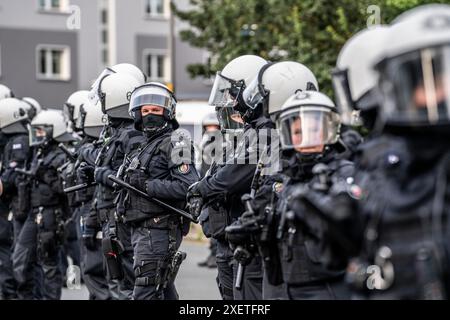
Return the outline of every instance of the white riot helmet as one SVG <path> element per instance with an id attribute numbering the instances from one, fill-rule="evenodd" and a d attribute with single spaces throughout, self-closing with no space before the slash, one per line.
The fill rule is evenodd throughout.
<path id="1" fill-rule="evenodd" d="M 243 122 L 238 114 L 233 108 L 238 104 L 244 90 L 257 75 L 261 68 L 268 63 L 266 60 L 258 56 L 252 55 L 244 55 L 230 61 L 223 69 L 222 71 L 217 72 L 209 100 L 210 105 L 216 106 L 219 121 L 223 129 L 238 129 L 243 127 Z"/>
<path id="2" fill-rule="evenodd" d="M 27 129 L 26 127 L 28 120 L 27 107 L 26 103 L 18 99 L 14 98 L 8 98 L 0 100 L 0 129 L 3 133 L 8 134 L 23 133 L 27 133 Z"/>
<path id="3" fill-rule="evenodd" d="M 11 98 L 15 96 L 14 95 L 11 89 L 4 85 L 0 84 L 0 100 L 7 98 Z"/>
<path id="4" fill-rule="evenodd" d="M 134 120 L 136 129 L 143 131 L 151 131 L 160 129 L 165 126 L 168 122 L 172 122 L 174 125 L 174 129 L 177 129 L 179 126 L 175 119 L 177 99 L 172 91 L 166 85 L 156 82 L 151 82 L 138 87 L 132 92 L 129 104 L 129 114 Z M 163 114 L 159 125 L 155 123 L 155 126 L 146 126 L 140 110 L 144 106 L 155 106 L 163 108 Z"/>
<path id="5" fill-rule="evenodd" d="M 450 5 L 425 5 L 413 9 L 403 15 L 399 22 L 392 25 L 386 38 L 384 51 L 375 67 L 380 74 L 378 87 L 382 98 L 380 116 L 381 124 L 393 126 L 427 126 L 446 125 L 450 124 Z"/>
<path id="6" fill-rule="evenodd" d="M 112 66 L 113 67 L 108 67 L 102 71 L 95 81 L 91 87 L 89 95 L 89 99 L 91 100 L 91 104 L 95 105 L 99 100 L 98 94 L 98 90 L 100 83 L 102 79 L 109 75 L 116 73 L 124 73 L 129 75 L 135 78 L 139 83 L 144 84 L 147 79 L 146 75 L 137 67 L 135 65 L 127 63 L 123 63 Z"/>
<path id="7" fill-rule="evenodd" d="M 277 122 L 277 126 L 281 132 L 281 145 L 284 150 L 289 150 L 293 149 L 303 154 L 312 154 L 323 153 L 327 145 L 335 144 L 338 141 L 340 125 L 339 116 L 332 100 L 322 93 L 315 91 L 299 91 L 288 99 L 283 105 Z"/>
<path id="8" fill-rule="evenodd" d="M 332 74 L 332 79 L 336 100 L 337 106 L 341 115 L 341 120 L 343 124 L 350 125 L 359 125 L 358 114 L 358 110 L 363 110 L 376 107 L 373 95 L 378 79 L 378 74 L 373 68 L 374 63 L 381 54 L 384 49 L 384 42 L 389 30 L 388 26 L 377 26 L 372 28 L 362 30 L 348 40 L 340 52 L 337 60 L 336 67 Z"/>
<path id="9" fill-rule="evenodd" d="M 81 106 L 87 101 L 88 97 L 89 91 L 85 90 L 81 90 L 73 93 L 72 93 L 64 104 L 64 109 L 63 107 L 64 112 L 72 123 L 76 126 L 77 120 L 79 116 Z"/>
<path id="10" fill-rule="evenodd" d="M 254 110 L 261 105 L 265 114 L 271 116 L 272 120 L 275 120 L 277 115 L 280 111 L 282 106 L 286 100 L 298 91 L 318 91 L 318 83 L 316 78 L 309 68 L 300 63 L 291 61 L 284 61 L 264 66 L 243 93 L 243 97 L 245 104 L 250 110 Z"/>
<path id="11" fill-rule="evenodd" d="M 42 108 L 38 101 L 30 97 L 23 97 L 21 100 L 27 103 L 28 107 L 29 106 L 27 110 L 29 116 L 30 122 L 42 109 Z"/>
<path id="12" fill-rule="evenodd" d="M 95 105 L 91 105 L 89 101 L 84 104 L 81 108 L 77 126 L 78 127 L 83 130 L 84 134 L 90 137 L 95 139 L 99 139 L 102 132 L 107 121 L 105 115 L 102 111 L 100 102 Z"/>
<path id="13" fill-rule="evenodd" d="M 128 111 L 129 107 L 129 102 L 132 92 L 137 88 L 144 84 L 133 77 L 124 73 L 114 73 L 106 76 L 100 81 L 98 91 L 99 101 L 101 102 L 102 112 L 106 114 L 111 118 L 128 119 L 133 119 Z"/>
<path id="14" fill-rule="evenodd" d="M 30 134 L 30 146 L 37 146 L 46 144 L 53 140 L 57 142 L 65 142 L 74 141 L 75 139 L 73 132 L 69 125 L 69 123 L 62 110 L 50 109 L 45 109 L 36 116 L 31 123 Z"/>
<path id="15" fill-rule="evenodd" d="M 202 120 L 202 125 L 204 129 L 207 126 L 215 126 L 220 127 L 219 121 L 218 121 L 216 113 L 211 112 L 204 116 L 204 117 Z"/>

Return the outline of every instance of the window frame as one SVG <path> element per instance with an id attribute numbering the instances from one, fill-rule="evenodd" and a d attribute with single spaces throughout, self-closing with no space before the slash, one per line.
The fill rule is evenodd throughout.
<path id="1" fill-rule="evenodd" d="M 70 46 L 65 45 L 45 44 L 40 44 L 36 46 L 35 54 L 36 70 L 36 79 L 46 81 L 58 81 L 67 82 L 71 80 L 71 50 Z M 61 60 L 61 74 L 49 73 L 49 71 L 45 74 L 40 72 L 40 50 L 46 50 L 46 68 L 53 71 L 51 66 L 52 60 L 51 51 L 56 50 L 62 51 Z"/>
<path id="2" fill-rule="evenodd" d="M 146 19 L 169 19 L 169 15 L 170 7 L 167 1 L 165 0 L 161 0 L 162 2 L 162 13 L 154 12 L 147 12 L 147 6 L 149 2 L 150 4 L 150 8 L 156 9 L 157 8 L 156 1 L 159 1 L 157 0 L 144 0 L 144 15 Z"/>
<path id="3" fill-rule="evenodd" d="M 58 8 L 54 8 L 51 4 L 52 0 L 37 0 L 37 11 L 40 13 L 61 14 L 70 14 L 70 0 L 59 0 L 60 4 Z M 45 7 L 41 6 L 41 1 L 45 1 Z"/>
<path id="4" fill-rule="evenodd" d="M 144 72 L 147 76 L 150 81 L 162 82 L 167 83 L 165 82 L 170 82 L 170 71 L 168 67 L 169 59 L 168 50 L 164 49 L 155 49 L 147 48 L 143 50 L 142 57 L 142 64 Z M 153 74 L 151 75 L 147 74 L 148 69 L 147 58 L 150 54 L 152 57 L 151 61 L 153 73 L 158 73 L 156 72 L 158 64 L 157 59 L 158 56 L 163 56 L 163 77 L 153 77 Z"/>

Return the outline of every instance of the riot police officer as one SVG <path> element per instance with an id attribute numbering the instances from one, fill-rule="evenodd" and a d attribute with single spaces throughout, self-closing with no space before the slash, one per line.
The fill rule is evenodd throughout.
<path id="1" fill-rule="evenodd" d="M 328 197 L 330 184 L 339 181 L 347 181 L 346 179 L 353 176 L 353 164 L 341 156 L 345 150 L 339 138 L 339 117 L 333 102 L 324 94 L 314 91 L 305 91 L 297 93 L 286 101 L 282 108 L 277 124 L 281 132 L 281 142 L 284 150 L 290 150 L 292 154 L 285 172 L 289 179 L 284 183 L 277 209 L 279 217 L 276 237 L 279 242 L 281 268 L 289 299 L 346 299 L 350 296 L 344 281 L 345 265 L 334 265 L 325 263 L 324 258 L 332 245 L 324 235 L 328 230 L 328 225 L 317 212 L 316 208 Z"/>
<path id="2" fill-rule="evenodd" d="M 25 110 L 27 106 L 24 102 L 14 98 L 7 98 L 0 101 L 0 129 L 2 134 L 7 138 L 8 142 L 2 151 L 1 185 L 2 183 L 2 209 L 0 239 L 1 244 L 0 249 L 1 254 L 0 259 L 1 263 L 0 272 L 0 286 L 2 294 L 5 299 L 10 299 L 16 297 L 16 290 L 17 285 L 13 275 L 11 257 L 13 246 L 12 239 L 17 240 L 18 235 L 28 214 L 27 207 L 29 203 L 23 203 L 25 199 L 19 197 L 21 182 L 18 182 L 18 174 L 13 170 L 17 167 L 24 168 L 29 160 L 29 142 L 27 125 L 29 121 Z"/>
<path id="3" fill-rule="evenodd" d="M 78 206 L 75 213 L 77 225 L 78 236 L 81 253 L 81 270 L 84 281 L 89 292 L 89 300 L 108 300 L 112 298 L 103 268 L 103 257 L 101 246 L 102 231 L 96 215 L 91 216 L 90 213 L 95 191 L 93 184 L 92 172 L 82 170 L 87 166 L 95 166 L 96 154 L 95 150 L 102 144 L 101 135 L 105 125 L 106 118 L 102 111 L 100 103 L 94 106 L 88 100 L 80 107 L 75 126 L 83 132 L 83 139 L 80 147 L 77 153 L 76 170 L 76 185 L 84 187 L 75 192 L 75 196 Z"/>
<path id="4" fill-rule="evenodd" d="M 217 74 L 210 97 L 209 104 L 219 106 L 219 113 L 218 117 L 228 119 L 236 110 L 246 125 L 242 136 L 252 137 L 248 139 L 241 139 L 232 158 L 218 168 L 214 174 L 206 177 L 191 187 L 187 196 L 190 203 L 190 209 L 194 214 L 198 214 L 203 202 L 209 201 L 213 198 L 221 198 L 226 212 L 223 229 L 242 214 L 245 210 L 240 199 L 245 193 L 249 192 L 252 179 L 256 166 L 256 160 L 258 134 L 272 127 L 271 121 L 264 115 L 261 108 L 252 109 L 245 106 L 242 101 L 242 93 L 246 86 L 257 76 L 259 71 L 267 62 L 262 58 L 255 56 L 241 56 L 229 62 L 222 71 Z M 254 258 L 246 268 L 242 290 L 235 290 L 233 294 L 234 299 L 261 299 L 262 275 L 260 261 Z M 219 276 L 224 288 L 230 291 L 230 283 L 227 277 L 228 273 L 223 272 L 226 268 L 221 268 L 221 264 L 229 266 L 229 245 L 225 242 L 219 242 L 217 261 L 219 269 Z M 234 262 L 233 278 L 239 280 L 238 273 L 238 268 Z M 252 140 L 252 145 L 246 144 L 248 140 Z M 209 212 L 210 223 L 213 213 Z M 220 257 L 218 253 L 222 253 L 225 258 Z M 237 283 L 237 288 L 242 284 Z M 221 276 L 222 271 L 225 276 Z M 226 296 L 230 296 L 229 291 Z"/>
<path id="5" fill-rule="evenodd" d="M 65 154 L 57 147 L 58 143 L 71 141 L 75 138 L 69 130 L 68 123 L 60 110 L 44 110 L 31 123 L 30 144 L 33 149 L 33 156 L 27 170 L 20 170 L 21 175 L 28 178 L 30 213 L 22 229 L 13 253 L 13 263 L 18 281 L 22 283 L 27 283 L 32 279 L 36 280 L 35 266 L 42 274 L 42 298 L 47 299 L 60 299 L 61 295 L 62 279 L 61 271 L 58 265 L 60 249 L 64 238 L 64 220 L 68 217 L 64 216 L 65 210 L 61 207 L 65 200 L 60 179 L 57 170 L 65 161 Z"/>
<path id="6" fill-rule="evenodd" d="M 185 196 L 189 186 L 198 180 L 198 174 L 194 165 L 193 146 L 188 136 L 182 133 L 174 131 L 179 127 L 175 117 L 176 111 L 176 99 L 173 93 L 163 84 L 152 82 L 136 88 L 133 92 L 130 99 L 129 110 L 134 119 L 135 127 L 145 133 L 146 141 L 130 155 L 129 160 L 124 167 L 124 178 L 126 182 L 147 194 L 151 198 L 155 197 L 168 203 L 177 208 L 185 208 Z M 129 190 L 123 189 L 118 202 L 117 212 L 123 215 L 125 222 L 131 226 L 132 233 L 131 238 L 134 250 L 134 270 L 136 278 L 133 295 L 134 300 L 179 299 L 174 284 L 176 273 L 182 260 L 183 253 L 177 251 L 181 243 L 182 237 L 188 233 L 190 221 L 161 207 Z"/>
<path id="7" fill-rule="evenodd" d="M 241 240 L 252 241 L 258 250 L 258 254 L 263 258 L 263 299 L 286 299 L 286 292 L 280 271 L 279 255 L 274 232 L 274 227 L 276 223 L 275 214 L 279 194 L 282 189 L 285 176 L 281 170 L 287 156 L 279 151 L 279 146 L 275 146 L 271 157 L 260 162 L 254 176 L 255 183 L 252 197 L 249 202 L 254 215 L 246 221 L 240 221 L 236 224 L 244 225 L 249 224 L 257 227 L 253 229 L 254 236 L 250 237 L 241 236 Z M 267 116 L 274 122 L 278 119 L 283 103 L 297 91 L 318 90 L 318 84 L 316 78 L 309 68 L 300 63 L 291 61 L 276 62 L 262 69 L 250 86 L 244 90 L 243 96 L 245 104 L 250 108 L 255 109 L 260 107 Z M 239 233 L 239 228 L 233 228 L 233 234 Z M 250 233 L 247 228 L 242 228 L 241 232 Z M 274 156 L 280 156 L 279 162 Z"/>
<path id="8" fill-rule="evenodd" d="M 116 196 L 112 181 L 108 180 L 108 175 L 115 175 L 124 161 L 128 153 L 137 148 L 144 140 L 142 132 L 135 130 L 133 121 L 128 111 L 129 96 L 133 90 L 143 84 L 134 77 L 126 73 L 110 73 L 100 78 L 92 88 L 90 94 L 91 103 L 101 102 L 102 112 L 108 116 L 108 124 L 104 134 L 106 136 L 100 149 L 96 151 L 97 155 L 95 169 L 91 166 L 84 166 L 83 171 L 97 182 L 96 199 L 93 203 L 94 210 L 102 224 L 103 236 L 102 244 L 111 290 L 114 299 L 131 299 L 134 285 L 133 254 L 130 237 L 131 233 L 129 226 L 124 224 L 115 213 L 115 205 L 114 200 Z M 111 259 L 111 243 L 118 243 L 123 249 L 120 253 L 120 260 L 116 265 Z"/>
<path id="9" fill-rule="evenodd" d="M 361 190 L 359 200 L 345 207 L 350 214 L 345 217 L 335 217 L 337 221 L 349 220 L 354 228 L 343 228 L 353 243 L 359 244 L 354 251 L 347 251 L 347 257 L 355 257 L 349 261 L 348 276 L 358 297 L 376 299 L 446 299 L 448 295 L 448 226 L 445 222 L 448 214 L 448 202 L 447 174 L 449 151 L 448 137 L 449 133 L 448 88 L 447 52 L 448 48 L 450 9 L 449 5 L 426 5 L 411 10 L 398 18 L 388 31 L 383 51 L 375 63 L 375 69 L 379 74 L 377 89 L 380 94 L 376 144 L 372 152 L 364 150 L 360 162 L 371 170 L 358 171 L 355 177 L 356 184 Z"/>

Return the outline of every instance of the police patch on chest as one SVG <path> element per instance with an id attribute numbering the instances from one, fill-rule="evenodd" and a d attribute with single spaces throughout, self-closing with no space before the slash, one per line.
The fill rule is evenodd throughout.
<path id="1" fill-rule="evenodd" d="M 13 144 L 12 149 L 14 150 L 18 150 L 22 149 L 22 144 Z"/>
<path id="2" fill-rule="evenodd" d="M 182 174 L 186 174 L 188 173 L 190 168 L 188 164 L 182 164 L 176 169 Z"/>

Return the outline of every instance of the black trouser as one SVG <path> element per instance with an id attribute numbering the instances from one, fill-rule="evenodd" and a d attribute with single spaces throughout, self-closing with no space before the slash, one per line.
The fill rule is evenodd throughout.
<path id="1" fill-rule="evenodd" d="M 284 283 L 277 285 L 276 286 L 269 283 L 268 276 L 266 275 L 266 271 L 264 267 L 263 276 L 263 280 L 262 299 L 265 300 L 287 300 L 288 298 L 286 284 Z"/>
<path id="2" fill-rule="evenodd" d="M 0 297 L 3 297 L 3 299 L 11 299 L 16 297 L 16 282 L 13 275 L 12 260 L 11 262 L 12 256 L 13 234 L 12 226 L 11 222 L 5 217 L 2 214 L 0 217 Z"/>
<path id="3" fill-rule="evenodd" d="M 33 213 L 36 218 L 37 232 L 37 262 L 43 271 L 43 298 L 46 300 L 57 300 L 61 299 L 63 280 L 63 275 L 60 266 L 60 253 L 62 245 L 63 235 L 58 233 L 60 231 L 58 226 L 63 213 L 61 209 L 57 207 L 52 208 L 34 209 Z M 38 216 L 40 212 L 42 216 Z"/>
<path id="4" fill-rule="evenodd" d="M 168 265 L 181 244 L 182 238 L 182 228 L 180 224 L 170 221 L 167 217 L 157 222 L 153 219 L 137 224 L 133 224 L 132 231 L 132 242 L 134 250 L 134 267 L 136 279 L 133 295 L 133 299 L 138 300 L 178 300 L 178 294 L 175 287 L 174 279 L 166 283 L 167 279 L 166 275 L 168 270 Z M 163 287 L 166 282 L 165 288 Z"/>
<path id="5" fill-rule="evenodd" d="M 224 240 L 217 240 L 216 259 L 217 267 L 218 271 L 218 275 L 216 279 L 219 289 L 221 295 L 223 300 L 234 300 L 234 295 L 233 291 L 234 285 L 233 278 L 233 253 L 229 246 L 228 242 Z"/>
<path id="6" fill-rule="evenodd" d="M 129 226 L 121 222 L 115 222 L 114 216 L 115 208 L 110 208 L 106 209 L 100 209 L 99 212 L 100 219 L 102 223 L 103 238 L 110 237 L 112 228 L 116 226 L 116 235 L 126 250 L 121 255 L 120 259 L 125 278 L 119 281 L 111 279 L 106 266 L 106 261 L 104 258 L 104 266 L 107 276 L 109 289 L 113 299 L 124 300 L 132 299 L 135 278 L 133 268 L 133 248 L 131 242 L 131 230 Z"/>
<path id="7" fill-rule="evenodd" d="M 103 255 L 101 247 L 101 239 L 96 239 L 96 248 L 87 248 L 82 239 L 81 229 L 79 227 L 77 229 L 79 241 L 81 260 L 80 265 L 82 276 L 85 284 L 89 292 L 89 300 L 108 300 L 112 298 L 109 289 L 103 265 Z M 80 225 L 80 219 L 84 217 L 85 218 L 90 214 L 90 202 L 82 205 L 76 209 L 77 222 L 78 227 Z"/>
<path id="8" fill-rule="evenodd" d="M 350 299 L 351 295 L 347 285 L 342 277 L 341 278 L 333 281 L 323 281 L 309 284 L 301 285 L 292 285 L 288 284 L 286 285 L 287 289 L 288 297 L 291 300 L 345 300 Z"/>

